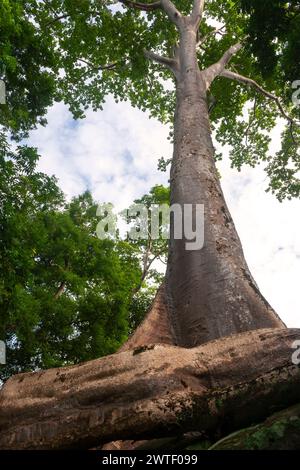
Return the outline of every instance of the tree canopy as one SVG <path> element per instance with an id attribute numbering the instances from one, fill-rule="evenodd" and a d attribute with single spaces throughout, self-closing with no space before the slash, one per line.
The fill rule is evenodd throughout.
<path id="1" fill-rule="evenodd" d="M 265 76 L 269 77 L 276 73 L 277 79 L 282 79 L 283 87 L 285 81 L 289 84 L 294 81 L 299 80 L 300 74 L 300 65 L 298 57 L 298 53 L 300 45 L 300 4 L 299 0 L 294 0 L 287 2 L 283 0 L 271 0 L 262 2 L 258 0 L 241 0 L 241 5 L 242 11 L 248 15 L 247 26 L 250 40 L 249 42 L 250 48 L 259 61 L 259 67 Z"/>
<path id="2" fill-rule="evenodd" d="M 12 0 L 2 0 L 0 6 L 0 79 L 4 80 L 6 87 L 6 105 L 1 105 L 0 124 L 12 131 L 15 136 L 25 136 L 28 130 L 32 128 L 37 124 L 46 124 L 45 115 L 49 106 L 53 103 L 56 92 L 56 77 L 58 73 L 58 65 L 54 50 L 54 42 L 50 35 L 41 30 L 36 23 L 34 17 L 31 13 L 31 7 L 38 2 Z"/>

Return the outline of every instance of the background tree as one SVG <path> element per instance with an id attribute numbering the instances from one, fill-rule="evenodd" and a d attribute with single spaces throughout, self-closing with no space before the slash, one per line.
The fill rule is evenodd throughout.
<path id="1" fill-rule="evenodd" d="M 155 238 L 151 231 L 151 221 L 154 213 L 159 207 L 164 206 L 169 207 L 170 193 L 170 189 L 160 185 L 151 188 L 149 193 L 134 201 L 134 205 L 141 205 L 148 209 L 148 223 L 146 228 L 147 236 L 146 238 L 142 237 L 135 240 L 131 240 L 131 244 L 138 247 L 138 251 L 141 257 L 141 264 L 143 268 L 140 287 L 149 275 L 156 278 L 157 282 L 161 282 L 162 280 L 161 274 L 155 269 L 153 269 L 153 264 L 156 260 L 166 265 L 166 257 L 168 249 L 168 237 L 167 233 L 169 228 L 168 223 L 164 225 L 163 224 L 162 216 L 160 216 L 159 223 L 159 237 Z M 125 213 L 125 218 L 128 224 L 133 223 L 133 227 L 137 230 L 141 229 L 142 224 L 140 212 L 135 216 L 128 217 Z"/>

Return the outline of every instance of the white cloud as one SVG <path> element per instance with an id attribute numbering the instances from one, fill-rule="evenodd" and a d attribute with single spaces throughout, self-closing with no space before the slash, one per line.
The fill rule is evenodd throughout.
<path id="1" fill-rule="evenodd" d="M 126 207 L 136 198 L 147 192 L 154 184 L 167 183 L 167 174 L 157 171 L 157 159 L 162 156 L 168 159 L 173 151 L 167 139 L 169 129 L 154 120 L 149 120 L 147 115 L 125 103 L 116 104 L 108 99 L 103 111 L 98 113 L 88 112 L 85 120 L 73 122 L 65 106 L 57 103 L 49 112 L 48 126 L 32 132 L 30 142 L 37 146 L 42 156 L 39 166 L 40 170 L 58 176 L 60 185 L 69 198 L 89 188 L 99 202 L 113 202 L 118 209 Z M 265 174 L 261 168 L 250 169 L 245 167 L 241 173 L 229 168 L 228 157 L 219 165 L 222 175 L 222 186 L 230 209 L 242 241 L 247 261 L 254 276 L 263 293 L 288 326 L 300 327 L 299 302 L 298 292 L 300 259 L 299 236 L 299 201 L 279 203 L 274 196 L 265 193 L 266 185 Z"/>
<path id="2" fill-rule="evenodd" d="M 46 128 L 41 128 L 31 133 L 30 143 L 37 146 L 42 157 L 39 166 L 42 171 L 55 174 L 59 179 L 61 186 L 69 197 L 78 193 L 89 187 L 98 201 L 112 201 L 115 205 L 124 207 L 143 194 L 155 184 L 167 183 L 167 175 L 157 171 L 157 162 L 159 157 L 169 155 L 171 150 L 167 140 L 168 130 L 154 120 L 150 121 L 146 115 L 125 103 L 115 104 L 109 98 L 103 112 L 98 113 L 88 112 L 86 119 L 73 123 L 65 105 L 57 104 L 49 111 L 48 119 L 49 123 Z"/>

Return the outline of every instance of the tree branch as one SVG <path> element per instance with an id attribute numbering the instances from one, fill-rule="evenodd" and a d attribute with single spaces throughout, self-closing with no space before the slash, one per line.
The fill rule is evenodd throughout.
<path id="1" fill-rule="evenodd" d="M 130 0 L 119 0 L 120 2 L 128 7 L 136 9 L 142 11 L 150 11 L 161 8 L 161 2 L 159 1 L 147 4 L 147 3 L 138 2 Z"/>
<path id="2" fill-rule="evenodd" d="M 293 123 L 299 125 L 299 123 L 289 116 L 284 109 L 278 97 L 275 95 L 269 92 L 262 87 L 255 81 L 249 78 L 228 70 L 223 70 L 220 74 L 220 76 L 237 81 L 243 84 L 251 86 L 263 95 L 272 100 L 276 103 L 282 115 L 289 123 Z"/>
<path id="3" fill-rule="evenodd" d="M 178 68 L 178 64 L 177 60 L 159 55 L 155 53 L 150 51 L 144 50 L 144 53 L 146 57 L 150 60 L 158 63 L 163 65 L 168 68 L 176 75 L 177 75 Z"/>
<path id="4" fill-rule="evenodd" d="M 143 265 L 143 271 L 141 276 L 140 281 L 136 288 L 133 289 L 132 294 L 134 295 L 138 293 L 142 287 L 144 281 L 148 275 L 149 274 L 149 270 L 154 261 L 159 258 L 160 254 L 154 255 L 152 259 L 151 258 L 149 262 L 149 255 L 151 254 L 147 249 L 147 254 L 146 252 L 145 257 Z"/>
<path id="5" fill-rule="evenodd" d="M 226 66 L 230 61 L 234 55 L 240 51 L 242 47 L 242 43 L 237 43 L 229 48 L 223 55 L 219 61 L 212 65 L 202 72 L 208 89 L 215 78 L 221 74 L 224 70 Z"/>
<path id="6" fill-rule="evenodd" d="M 170 21 L 176 25 L 179 30 L 181 26 L 183 21 L 183 18 L 181 14 L 177 9 L 171 0 L 160 0 L 161 7 L 165 12 L 170 20 Z"/>
<path id="7" fill-rule="evenodd" d="M 171 0 L 160 0 L 153 3 L 148 3 L 150 4 L 138 2 L 131 0 L 118 0 L 123 4 L 129 7 L 143 11 L 150 11 L 161 8 L 166 12 L 169 19 L 173 23 L 179 28 L 182 23 L 182 16 L 175 6 Z"/>

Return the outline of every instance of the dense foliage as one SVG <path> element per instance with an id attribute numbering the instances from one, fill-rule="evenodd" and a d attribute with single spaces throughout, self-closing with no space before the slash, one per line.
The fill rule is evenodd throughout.
<path id="1" fill-rule="evenodd" d="M 145 59 L 144 49 L 170 55 L 177 39 L 175 28 L 166 18 L 163 10 L 141 11 L 125 0 L 46 0 L 3 0 L 0 9 L 0 48 L 1 66 L 0 77 L 6 81 L 8 91 L 7 105 L 2 108 L 1 123 L 19 134 L 43 119 L 47 107 L 56 99 L 67 103 L 75 118 L 83 117 L 86 108 L 101 109 L 106 96 L 111 93 L 117 100 L 127 100 L 164 122 L 172 123 L 175 99 L 170 72 Z M 240 0 L 207 0 L 204 20 L 198 35 L 207 37 L 197 53 L 201 68 L 216 62 L 229 46 L 244 39 L 244 49 L 232 60 L 231 69 L 252 78 L 280 98 L 291 115 L 299 119 L 299 108 L 293 107 L 291 82 L 298 74 L 297 46 L 299 38 L 299 2 Z M 289 125 L 283 136 L 282 150 L 275 156 L 269 154 L 270 134 L 281 114 L 275 103 L 242 85 L 221 77 L 211 86 L 210 97 L 213 104 L 211 119 L 217 140 L 223 145 L 231 145 L 231 164 L 239 169 L 245 164 L 253 166 L 263 162 L 269 177 L 269 188 L 280 198 L 299 196 L 299 138 L 297 130 Z M 185 13 L 191 9 L 191 0 L 175 0 L 176 6 Z M 223 26 L 217 34 L 213 32 L 216 24 Z"/>
<path id="2" fill-rule="evenodd" d="M 2 134 L 0 150 L 0 337 L 7 345 L 7 367 L 1 367 L 2 380 L 15 371 L 31 370 L 42 367 L 46 368 L 90 359 L 114 352 L 126 339 L 131 330 L 142 320 L 154 295 L 158 280 L 154 272 L 147 272 L 149 285 L 143 275 L 143 256 L 142 247 L 129 241 L 98 239 L 95 232 L 98 221 L 96 215 L 97 206 L 90 193 L 86 192 L 67 203 L 58 187 L 55 178 L 36 171 L 38 156 L 35 149 L 20 146 L 14 151 L 8 146 Z"/>

